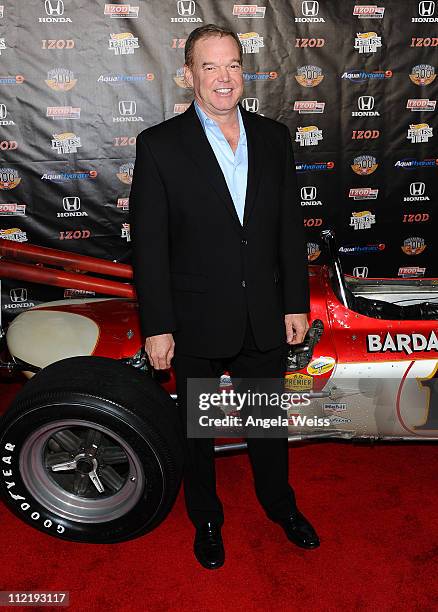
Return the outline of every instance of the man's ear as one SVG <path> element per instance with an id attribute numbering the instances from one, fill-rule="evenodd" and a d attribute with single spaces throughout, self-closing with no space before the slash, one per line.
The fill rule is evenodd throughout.
<path id="1" fill-rule="evenodd" d="M 187 64 L 184 64 L 184 79 L 187 86 L 193 88 L 193 76 L 192 72 L 190 68 Z"/>

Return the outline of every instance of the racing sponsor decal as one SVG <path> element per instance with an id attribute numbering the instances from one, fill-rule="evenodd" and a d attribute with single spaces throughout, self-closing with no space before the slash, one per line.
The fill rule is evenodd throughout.
<path id="1" fill-rule="evenodd" d="M 190 85 L 186 82 L 184 75 L 184 69 L 185 68 L 181 67 L 176 70 L 175 76 L 174 74 L 173 78 L 174 82 L 180 87 L 185 89 L 189 89 Z"/>
<path id="2" fill-rule="evenodd" d="M 266 6 L 259 6 L 255 4 L 247 5 L 236 5 L 236 3 L 233 7 L 233 16 L 240 18 L 264 18 L 265 16 Z"/>
<path id="3" fill-rule="evenodd" d="M 118 84 L 128 82 L 139 82 L 150 81 L 154 80 L 155 76 L 153 73 L 128 75 L 126 74 L 115 74 L 112 73 L 108 74 L 102 74 L 97 78 L 97 82 L 101 83 L 110 84 Z"/>
<path id="4" fill-rule="evenodd" d="M 0 203 L 0 216 L 26 216 L 26 204 L 10 203 Z"/>
<path id="5" fill-rule="evenodd" d="M 410 196 L 404 196 L 404 202 L 430 201 L 429 195 L 425 195 L 426 189 L 426 183 L 419 181 L 411 182 L 409 190 Z"/>
<path id="6" fill-rule="evenodd" d="M 419 37 L 412 37 L 410 47 L 437 47 L 438 45 L 438 38 L 434 37 L 425 37 L 427 38 Z"/>
<path id="7" fill-rule="evenodd" d="M 118 198 L 117 203 L 117 208 L 121 209 L 123 211 L 129 211 L 129 198 Z"/>
<path id="8" fill-rule="evenodd" d="M 64 2 L 63 0 L 45 0 L 44 5 L 46 17 L 39 17 L 39 23 L 73 23 L 70 17 L 65 16 L 64 11 L 65 11 Z"/>
<path id="9" fill-rule="evenodd" d="M 71 49 L 75 48 L 75 41 L 72 39 L 42 39 L 42 49 L 50 50 Z"/>
<path id="10" fill-rule="evenodd" d="M 2 51 L 6 50 L 7 47 L 6 46 L 5 40 L 4 38 L 0 38 L 0 56 L 2 55 Z"/>
<path id="11" fill-rule="evenodd" d="M 376 70 L 372 71 L 358 70 L 350 70 L 344 72 L 341 76 L 342 79 L 348 80 L 354 83 L 362 83 L 368 80 L 384 80 L 392 77 L 393 75 L 392 70 Z"/>
<path id="12" fill-rule="evenodd" d="M 258 98 L 245 98 L 241 100 L 242 107 L 249 112 L 256 113 L 258 113 L 259 109 L 260 105 L 259 100 Z M 260 115 L 264 116 L 261 112 Z"/>
<path id="13" fill-rule="evenodd" d="M 369 175 L 375 172 L 378 166 L 377 160 L 374 156 L 368 155 L 361 155 L 354 158 L 353 163 L 351 167 L 354 172 L 360 176 Z"/>
<path id="14" fill-rule="evenodd" d="M 371 31 L 372 32 L 361 33 L 357 33 L 355 38 L 354 49 L 358 50 L 360 54 L 365 54 L 376 53 L 377 49 L 382 47 L 381 37 L 375 32 Z"/>
<path id="15" fill-rule="evenodd" d="M 52 150 L 56 151 L 59 154 L 65 154 L 76 153 L 78 148 L 82 147 L 81 141 L 79 137 L 75 134 L 71 132 L 66 132 L 64 133 L 54 134 L 51 143 Z"/>
<path id="16" fill-rule="evenodd" d="M 424 252 L 427 246 L 425 242 L 424 238 L 418 237 L 409 237 L 404 240 L 405 241 L 401 247 L 402 251 L 407 255 L 418 255 Z"/>
<path id="17" fill-rule="evenodd" d="M 111 33 L 108 43 L 108 48 L 114 52 L 116 56 L 121 55 L 131 55 L 135 53 L 135 49 L 139 49 L 139 39 L 129 32 L 124 32 L 122 33 Z"/>
<path id="18" fill-rule="evenodd" d="M 380 130 L 353 130 L 352 135 L 352 139 L 357 140 L 366 140 L 375 139 L 379 138 L 380 134 Z"/>
<path id="19" fill-rule="evenodd" d="M 376 117 L 381 115 L 377 110 L 374 110 L 375 102 L 375 97 L 368 95 L 366 96 L 360 96 L 357 101 L 358 111 L 352 111 L 351 115 L 354 117 Z"/>
<path id="20" fill-rule="evenodd" d="M 134 163 L 132 162 L 127 162 L 129 163 L 122 164 L 120 167 L 118 173 L 117 171 L 117 176 L 120 181 L 125 184 L 132 184 L 132 179 L 134 167 Z"/>
<path id="21" fill-rule="evenodd" d="M 28 300 L 28 292 L 27 288 L 21 287 L 10 289 L 9 294 L 9 299 L 10 303 L 4 304 L 4 310 L 16 310 L 30 308 L 36 304 Z"/>
<path id="22" fill-rule="evenodd" d="M 353 11 L 353 15 L 359 18 L 376 19 L 383 19 L 385 10 L 385 7 L 379 7 L 376 5 L 355 5 Z"/>
<path id="23" fill-rule="evenodd" d="M 174 38 L 173 40 L 172 38 L 171 48 L 174 49 L 183 49 L 185 48 L 186 40 L 188 39 L 184 38 Z"/>
<path id="24" fill-rule="evenodd" d="M 314 261 L 318 258 L 321 253 L 321 249 L 319 244 L 318 243 L 308 242 L 307 245 L 308 261 Z"/>
<path id="25" fill-rule="evenodd" d="M 393 166 L 404 169 L 412 169 L 417 167 L 428 168 L 432 168 L 430 167 L 436 168 L 438 165 L 438 159 L 432 158 L 425 159 L 423 160 L 419 160 L 411 158 L 406 158 L 401 160 L 397 160 Z"/>
<path id="26" fill-rule="evenodd" d="M 296 171 L 300 173 L 307 172 L 315 172 L 329 170 L 333 170 L 335 166 L 335 162 L 331 161 L 326 162 L 316 162 L 312 163 L 304 162 L 296 162 Z"/>
<path id="27" fill-rule="evenodd" d="M 0 18 L 3 18 L 4 14 L 4 6 L 2 5 L 0 5 Z"/>
<path id="28" fill-rule="evenodd" d="M 86 229 L 79 229 L 71 230 L 59 231 L 59 240 L 84 240 L 90 238 L 91 234 L 90 230 Z"/>
<path id="29" fill-rule="evenodd" d="M 329 402 L 323 404 L 323 410 L 325 413 L 332 414 L 344 413 L 347 409 L 347 407 L 346 403 L 338 402 Z"/>
<path id="30" fill-rule="evenodd" d="M 25 80 L 23 76 L 21 75 L 16 75 L 14 76 L 0 76 L 0 85 L 1 85 L 22 84 Z"/>
<path id="31" fill-rule="evenodd" d="M 425 222 L 429 221 L 430 216 L 429 213 L 407 213 L 403 215 L 402 221 L 405 222 L 411 223 L 416 222 Z"/>
<path id="32" fill-rule="evenodd" d="M 15 141 L 0 141 L 0 150 L 16 150 L 18 147 L 18 143 Z"/>
<path id="33" fill-rule="evenodd" d="M 320 102 L 311 100 L 313 101 L 295 101 L 294 103 L 293 110 L 298 112 L 300 114 L 324 113 L 325 106 L 325 102 Z"/>
<path id="34" fill-rule="evenodd" d="M 88 213 L 82 210 L 81 209 L 81 200 L 79 196 L 67 196 L 62 198 L 62 204 L 64 212 L 58 212 L 57 215 L 58 218 L 73 217 L 81 217 L 88 216 Z"/>
<path id="35" fill-rule="evenodd" d="M 407 267 L 400 267 L 398 271 L 398 276 L 403 277 L 420 277 L 424 276 L 426 269 L 425 267 L 411 266 L 410 267 L 406 266 Z"/>
<path id="36" fill-rule="evenodd" d="M 59 107 L 47 107 L 46 116 L 55 120 L 64 119 L 80 119 L 81 109 L 80 107 L 64 106 Z"/>
<path id="37" fill-rule="evenodd" d="M 260 49 L 264 47 L 264 40 L 262 36 L 255 32 L 250 32 L 246 33 L 237 33 L 242 46 L 244 54 L 252 54 L 259 53 Z"/>
<path id="38" fill-rule="evenodd" d="M 383 341 L 379 334 L 368 334 L 366 339 L 367 345 L 367 350 L 369 353 L 382 352 L 403 352 L 408 355 L 414 352 L 425 352 L 438 351 L 438 338 L 433 330 L 427 336 L 420 333 L 395 333 L 387 332 Z"/>
<path id="39" fill-rule="evenodd" d="M 96 295 L 96 292 L 82 289 L 78 289 L 68 288 L 64 290 L 64 298 L 88 297 L 92 297 Z"/>
<path id="40" fill-rule="evenodd" d="M 428 64 L 418 64 L 413 67 L 411 72 L 409 75 L 410 80 L 415 84 L 419 86 L 426 86 L 430 84 L 434 81 L 436 77 L 435 68 Z"/>
<path id="41" fill-rule="evenodd" d="M 313 146 L 318 144 L 323 138 L 323 134 L 321 129 L 314 125 L 310 125 L 312 126 L 298 127 L 295 136 L 295 142 L 297 142 L 302 146 Z"/>
<path id="42" fill-rule="evenodd" d="M 73 180 L 86 180 L 95 179 L 98 173 L 94 170 L 88 170 L 90 171 L 74 172 L 49 172 L 45 173 L 41 176 L 41 180 L 47 180 L 52 182 L 59 183 L 68 181 Z"/>
<path id="43" fill-rule="evenodd" d="M 407 102 L 406 108 L 414 112 L 417 111 L 434 111 L 436 106 L 436 100 L 430 100 L 427 98 L 423 99 L 408 99 Z"/>
<path id="44" fill-rule="evenodd" d="M 186 111 L 190 105 L 190 103 L 186 102 L 188 103 L 175 103 L 174 106 L 174 114 L 180 114 Z"/>
<path id="45" fill-rule="evenodd" d="M 9 240 L 19 242 L 24 242 L 28 240 L 27 233 L 19 228 L 10 228 L 6 229 L 0 229 L 0 237 Z"/>
<path id="46" fill-rule="evenodd" d="M 178 0 L 176 3 L 178 17 L 171 17 L 170 20 L 173 23 L 201 23 L 202 19 L 196 15 L 196 10 L 197 8 L 195 0 Z"/>
<path id="47" fill-rule="evenodd" d="M 339 247 L 339 252 L 346 254 L 365 253 L 377 253 L 383 251 L 386 247 L 385 243 L 380 243 L 378 244 L 356 245 L 348 245 Z"/>
<path id="48" fill-rule="evenodd" d="M 65 527 L 48 518 L 44 519 L 44 517 L 31 506 L 27 499 L 18 488 L 14 480 L 14 466 L 17 462 L 17 458 L 13 454 L 17 445 L 7 442 L 2 450 L 3 455 L 1 459 L 2 469 L 0 470 L 6 492 L 8 493 L 12 500 L 17 502 L 17 507 L 24 513 L 28 513 L 33 521 L 37 521 L 46 529 L 53 529 L 59 534 L 65 533 Z"/>
<path id="49" fill-rule="evenodd" d="M 375 222 L 375 215 L 367 210 L 366 211 L 352 212 L 350 219 L 350 227 L 354 227 L 354 230 L 358 230 L 369 229 Z"/>
<path id="50" fill-rule="evenodd" d="M 410 124 L 407 134 L 407 139 L 411 141 L 412 144 L 419 143 L 428 142 L 431 137 L 433 137 L 433 128 L 426 123 L 422 123 L 418 124 Z"/>
<path id="51" fill-rule="evenodd" d="M 135 100 L 120 100 L 118 103 L 118 116 L 113 116 L 113 123 L 136 122 L 145 122 L 142 116 L 137 115 L 137 104 Z"/>
<path id="52" fill-rule="evenodd" d="M 329 356 L 320 356 L 309 363 L 307 367 L 307 371 L 310 375 L 315 376 L 322 375 L 330 371 L 335 367 L 336 361 L 333 357 Z"/>
<path id="53" fill-rule="evenodd" d="M 52 89 L 56 91 L 68 91 L 75 87 L 77 80 L 74 76 L 74 74 L 71 70 L 64 68 L 56 68 L 49 71 L 45 83 Z"/>
<path id="54" fill-rule="evenodd" d="M 131 241 L 130 232 L 130 224 L 128 223 L 123 223 L 121 227 L 121 238 L 125 239 L 128 243 L 129 242 Z"/>
<path id="55" fill-rule="evenodd" d="M 317 188 L 314 186 L 303 186 L 300 191 L 301 199 L 301 206 L 311 206 L 322 205 L 322 201 L 317 198 Z"/>
<path id="56" fill-rule="evenodd" d="M 309 375 L 296 372 L 298 373 L 290 373 L 285 375 L 285 379 L 284 388 L 286 389 L 300 391 L 311 390 L 313 387 L 313 377 Z"/>
<path id="57" fill-rule="evenodd" d="M 349 197 L 355 200 L 366 200 L 377 199 L 379 191 L 380 190 L 368 187 L 364 187 L 362 188 L 350 188 L 349 193 Z"/>
<path id="58" fill-rule="evenodd" d="M 113 19 L 116 18 L 138 18 L 139 12 L 139 7 L 128 4 L 105 4 L 104 9 L 104 15 L 109 17 Z"/>
<path id="59" fill-rule="evenodd" d="M 295 48 L 320 48 L 324 46 L 325 44 L 325 39 L 323 38 L 296 38 L 295 43 Z"/>
<path id="60" fill-rule="evenodd" d="M 297 68 L 297 74 L 294 76 L 299 85 L 307 88 L 314 87 L 320 84 L 324 78 L 324 76 L 320 67 L 313 65 L 305 65 Z"/>
<path id="61" fill-rule="evenodd" d="M 118 136 L 113 138 L 113 146 L 117 147 L 134 146 L 136 143 L 136 137 L 134 136 Z"/>
<path id="62" fill-rule="evenodd" d="M 244 72 L 243 75 L 244 80 L 247 81 L 261 80 L 262 81 L 273 80 L 278 77 L 278 73 L 275 71 L 271 71 L 267 72 L 265 71 L 263 72 Z"/>
<path id="63" fill-rule="evenodd" d="M 301 16 L 295 17 L 295 23 L 326 23 L 323 17 L 319 16 L 319 2 L 316 0 L 303 0 L 301 3 Z"/>
<path id="64" fill-rule="evenodd" d="M 322 218 L 304 218 L 304 226 L 308 228 L 313 227 L 319 227 L 321 226 L 323 222 Z"/>
<path id="65" fill-rule="evenodd" d="M 412 23 L 433 23 L 438 22 L 438 17 L 435 13 L 436 7 L 436 2 L 433 0 L 422 0 L 418 2 L 418 16 L 412 18 Z"/>
<path id="66" fill-rule="evenodd" d="M 8 112 L 6 104 L 0 103 L 0 126 L 4 127 L 16 125 L 14 121 L 8 118 Z"/>
<path id="67" fill-rule="evenodd" d="M 369 271 L 367 266 L 357 266 L 353 268 L 352 275 L 358 278 L 367 278 L 368 276 Z"/>
<path id="68" fill-rule="evenodd" d="M 0 190 L 10 190 L 15 188 L 21 182 L 21 178 L 19 175 L 17 170 L 10 168 L 4 167 L 0 169 Z"/>

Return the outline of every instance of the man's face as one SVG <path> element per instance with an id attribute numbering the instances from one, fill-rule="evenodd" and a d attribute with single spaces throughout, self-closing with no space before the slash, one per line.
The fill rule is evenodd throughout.
<path id="1" fill-rule="evenodd" d="M 230 36 L 212 36 L 196 41 L 193 51 L 193 64 L 191 68 L 185 65 L 185 76 L 188 83 L 193 87 L 195 98 L 203 110 L 211 115 L 224 115 L 237 106 L 239 100 L 243 92 L 243 75 L 239 57 L 239 50 L 235 40 Z"/>

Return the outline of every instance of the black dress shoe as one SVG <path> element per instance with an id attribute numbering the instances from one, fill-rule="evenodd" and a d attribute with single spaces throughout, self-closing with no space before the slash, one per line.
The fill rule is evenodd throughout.
<path id="1" fill-rule="evenodd" d="M 320 544 L 319 538 L 314 529 L 307 519 L 306 519 L 298 510 L 285 519 L 278 521 L 278 522 L 283 528 L 288 539 L 299 547 L 310 549 L 317 548 Z"/>
<path id="2" fill-rule="evenodd" d="M 225 553 L 221 533 L 221 527 L 216 523 L 208 522 L 196 529 L 196 533 L 194 543 L 194 552 L 197 559 L 202 566 L 208 569 L 215 569 L 219 568 L 223 565 L 225 558 Z"/>

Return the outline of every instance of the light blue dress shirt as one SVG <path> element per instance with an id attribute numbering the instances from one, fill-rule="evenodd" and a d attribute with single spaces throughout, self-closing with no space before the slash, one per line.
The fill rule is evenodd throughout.
<path id="1" fill-rule="evenodd" d="M 248 163 L 247 138 L 239 107 L 237 110 L 239 123 L 240 135 L 238 144 L 235 154 L 222 132 L 218 124 L 212 119 L 205 114 L 196 101 L 194 102 L 195 108 L 209 142 L 214 152 L 222 171 L 241 224 L 243 225 L 243 220 L 247 185 Z"/>

